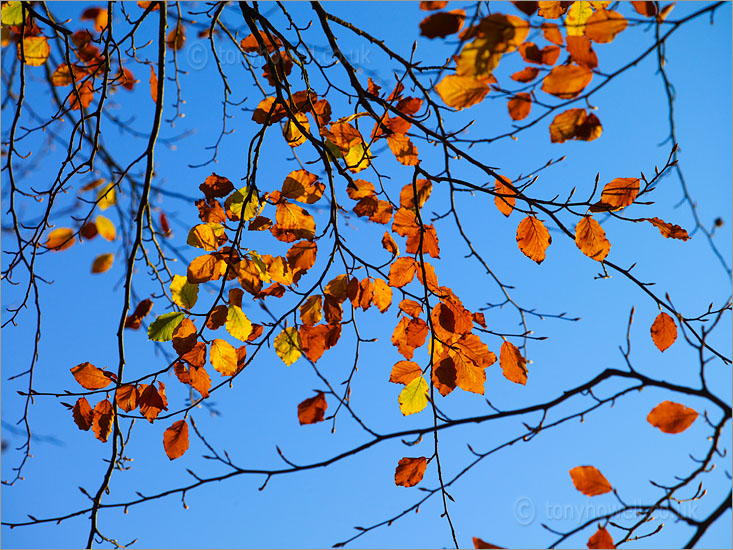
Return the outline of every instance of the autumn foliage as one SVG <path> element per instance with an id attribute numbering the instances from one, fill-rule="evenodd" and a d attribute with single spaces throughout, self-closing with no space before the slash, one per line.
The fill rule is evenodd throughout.
<path id="1" fill-rule="evenodd" d="M 20 392 L 28 399 L 51 398 L 60 401 L 68 425 L 106 452 L 106 474 L 85 515 L 93 517 L 88 542 L 110 541 L 98 526 L 112 475 L 125 468 L 125 448 L 140 428 L 155 432 L 159 445 L 146 451 L 189 471 L 197 483 L 171 489 L 185 501 L 186 492 L 229 476 L 200 477 L 189 469 L 201 453 L 234 475 L 264 475 L 266 479 L 327 466 L 395 438 L 411 448 L 395 448 L 382 484 L 422 503 L 435 494 L 456 548 L 472 538 L 475 548 L 499 548 L 475 535 L 498 541 L 504 536 L 496 525 L 484 524 L 457 535 L 450 517 L 451 485 L 475 464 L 445 466 L 438 435 L 459 426 L 520 418 L 511 440 L 470 449 L 476 464 L 507 446 L 528 442 L 545 430 L 623 402 L 631 391 L 652 388 L 656 407 L 631 413 L 649 433 L 702 435 L 703 423 L 711 442 L 699 468 L 662 489 L 660 500 L 634 508 L 643 520 L 619 525 L 614 512 L 557 536 L 593 548 L 612 548 L 635 539 L 660 509 L 669 510 L 712 465 L 731 415 L 730 405 L 705 383 L 704 366 L 712 360 L 730 369 L 729 349 L 708 340 L 710 332 L 730 311 L 730 299 L 706 308 L 680 306 L 645 278 L 655 270 L 653 260 L 639 276 L 627 263 L 635 239 L 668 245 L 679 255 L 703 226 L 683 185 L 697 227 L 685 226 L 689 217 L 655 202 L 666 177 L 679 170 L 677 137 L 641 169 L 618 160 L 614 171 L 573 183 L 566 197 L 546 174 L 566 157 L 546 162 L 526 147 L 518 165 L 490 155 L 490 144 L 535 133 L 556 157 L 572 153 L 579 162 L 594 164 L 579 151 L 604 138 L 616 120 L 596 92 L 655 51 L 662 69 L 664 40 L 688 20 L 668 21 L 673 4 L 574 1 L 451 5 L 446 2 L 420 2 L 421 22 L 403 31 L 424 43 L 454 51 L 444 59 L 418 59 L 421 49 L 399 53 L 387 42 L 330 13 L 329 5 L 314 3 L 302 28 L 292 22 L 288 7 L 276 4 L 281 20 L 250 3 L 208 5 L 194 17 L 181 14 L 188 6 L 153 2 L 84 7 L 73 20 L 54 19 L 36 3 L 2 2 L 3 47 L 12 53 L 12 70 L 3 63 L 3 80 L 12 88 L 16 75 L 24 88 L 9 96 L 14 112 L 3 107 L 4 183 L 10 181 L 12 228 L 19 239 L 3 278 L 25 269 L 28 280 L 24 308 L 38 298 L 35 258 L 82 261 L 94 282 L 102 280 L 122 310 L 104 313 L 117 318 L 116 347 L 65 366 L 66 387 L 38 391 L 32 385 Z M 541 277 L 558 257 L 569 266 L 561 288 L 538 285 L 528 290 L 538 296 L 572 293 L 578 279 L 619 277 L 635 294 L 636 322 L 644 324 L 644 350 L 661 362 L 688 346 L 698 355 L 701 383 L 689 386 L 635 365 L 630 357 L 633 310 L 627 319 L 608 319 L 595 329 L 595 338 L 623 342 L 621 358 L 588 357 L 588 365 L 555 365 L 558 378 L 571 380 L 561 394 L 529 393 L 545 368 L 541 319 L 579 320 L 521 305 L 502 262 Z M 333 431 L 345 416 L 366 439 L 312 463 L 292 462 L 276 447 L 285 467 L 243 467 L 198 427 L 193 416 L 227 392 L 268 393 L 306 440 Z M 184 55 L 195 46 L 206 50 L 225 100 L 207 104 L 220 126 L 210 161 L 192 169 L 182 158 L 173 182 L 159 175 L 170 168 L 155 155 L 161 145 L 187 139 L 186 132 L 171 138 L 161 129 L 181 118 L 186 92 Z M 49 178 L 56 178 L 48 192 L 21 192 L 21 128 L 46 124 L 23 104 L 27 86 L 29 95 L 44 93 L 54 108 L 47 125 L 68 151 Z M 556 473 L 585 497 L 618 498 L 620 513 L 632 509 L 619 495 L 634 491 L 609 473 L 618 457 L 588 466 L 575 448 L 566 453 L 572 467 Z M 388 409 L 394 430 L 374 429 L 351 399 L 366 368 L 383 380 L 374 408 Z M 391 76 L 365 74 L 337 47 L 342 31 L 384 54 Z M 312 386 L 297 387 L 297 401 L 281 399 L 278 385 L 249 386 L 253 369 L 314 374 Z M 634 57 L 613 64 L 614 48 L 638 26 L 652 31 L 653 48 L 623 42 Z M 218 52 L 233 47 L 248 87 L 242 103 Z M 143 149 L 134 162 L 108 149 L 104 138 L 116 129 Z M 334 55 L 333 63 L 320 62 L 300 33 L 312 25 Z M 125 346 L 139 339 L 157 354 L 153 362 L 126 356 Z M 210 167 L 230 139 L 236 141 L 241 160 Z M 141 131 L 112 107 L 134 100 L 135 115 L 148 121 Z M 31 197 L 46 209 L 21 220 L 15 201 Z M 697 539 L 721 516 L 686 518 Z M 363 528 L 339 546 L 401 518 L 404 513 Z M 481 135 L 489 112 L 507 126 Z M 378 345 L 378 364 L 366 364 L 359 354 Z M 522 395 L 514 404 L 492 405 L 492 399 Z M 236 109 L 242 126 L 235 135 L 229 125 Z M 264 424 L 269 412 L 238 421 Z M 719 8 L 713 4 L 695 11 L 693 20 Z M 14 526 L 66 520 L 33 518 Z M 141 494 L 123 507 L 158 498 Z M 486 278 L 473 280 L 468 263 Z M 200 81 L 213 98 L 214 84 Z M 38 92 L 29 76 L 47 86 Z M 56 127 L 75 125 L 67 136 Z M 477 211 L 462 201 L 469 193 Z M 563 346 L 574 346 L 572 331 Z"/>

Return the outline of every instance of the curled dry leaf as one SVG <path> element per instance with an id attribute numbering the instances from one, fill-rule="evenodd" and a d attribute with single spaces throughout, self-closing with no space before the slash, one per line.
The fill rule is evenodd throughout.
<path id="1" fill-rule="evenodd" d="M 672 434 L 680 433 L 689 428 L 698 416 L 698 412 L 681 404 L 668 401 L 664 401 L 655 407 L 647 416 L 647 421 L 652 425 L 665 433 Z"/>
<path id="2" fill-rule="evenodd" d="M 612 490 L 612 486 L 599 470 L 592 466 L 578 466 L 569 471 L 573 483 L 576 489 L 587 496 L 594 496 L 604 494 Z"/>
<path id="3" fill-rule="evenodd" d="M 93 430 L 97 439 L 103 442 L 106 442 L 108 437 L 112 431 L 114 414 L 114 410 L 109 400 L 105 399 L 96 405 L 93 411 Z"/>
<path id="4" fill-rule="evenodd" d="M 78 399 L 73 408 L 73 417 L 75 422 L 80 430 L 87 431 L 93 426 L 94 414 L 92 409 L 86 398 L 82 397 Z"/>
<path id="5" fill-rule="evenodd" d="M 643 218 L 636 221 L 647 221 L 649 222 L 659 229 L 660 233 L 666 238 L 671 238 L 685 241 L 690 239 L 689 235 L 686 230 L 681 227 L 680 226 L 665 222 L 657 217 L 653 218 Z"/>
<path id="6" fill-rule="evenodd" d="M 652 338 L 657 348 L 662 352 L 669 348 L 675 341 L 677 337 L 677 328 L 674 319 L 666 313 L 660 312 L 653 323 L 650 330 Z"/>
<path id="7" fill-rule="evenodd" d="M 414 458 L 406 457 L 399 460 L 395 473 L 395 483 L 397 486 L 410 487 L 417 485 L 423 478 L 427 464 L 427 459 L 423 457 Z"/>

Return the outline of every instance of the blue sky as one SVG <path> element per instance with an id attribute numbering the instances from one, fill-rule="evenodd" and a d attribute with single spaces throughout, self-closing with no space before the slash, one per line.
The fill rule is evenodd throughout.
<path id="1" fill-rule="evenodd" d="M 451 514 L 461 547 L 470 547 L 473 535 L 502 546 L 542 547 L 555 540 L 540 524 L 564 530 L 617 506 L 612 494 L 586 498 L 573 488 L 567 470 L 586 463 L 598 467 L 627 502 L 644 503 L 660 496 L 648 481 L 667 482 L 693 468 L 687 453 L 702 453 L 710 430 L 701 419 L 679 436 L 660 433 L 645 421 L 647 413 L 667 398 L 703 411 L 703 401 L 648 388 L 599 411 L 490 456 L 451 487 Z M 637 308 L 631 332 L 633 365 L 648 375 L 681 384 L 696 384 L 697 357 L 681 339 L 663 355 L 653 345 L 648 331 L 658 307 L 620 275 L 596 280 L 600 265 L 579 253 L 574 243 L 556 231 L 541 267 L 522 255 L 515 242 L 518 213 L 506 220 L 488 199 L 463 194 L 457 199 L 465 229 L 519 303 L 550 315 L 565 312 L 581 321 L 530 318 L 530 328 L 549 339 L 528 344 L 529 378 L 525 387 L 506 381 L 497 362 L 487 370 L 486 397 L 501 410 L 548 400 L 609 367 L 622 368 L 628 310 Z M 328 547 L 413 505 L 424 493 L 393 485 L 394 468 L 402 456 L 431 456 L 433 441 L 427 437 L 413 448 L 393 440 L 322 469 L 272 479 L 262 492 L 263 476 L 241 476 L 187 493 L 185 511 L 178 496 L 100 515 L 104 534 L 148 548 Z M 669 156 L 667 102 L 653 55 L 592 96 L 604 131 L 597 141 L 550 144 L 546 122 L 518 135 L 474 150 L 474 154 L 512 179 L 565 155 L 567 159 L 541 172 L 533 191 L 545 199 L 577 189 L 581 197 L 590 192 L 597 172 L 602 185 L 614 178 L 650 174 Z M 286 368 L 271 348 L 265 350 L 228 389 L 212 394 L 211 407 L 192 412 L 198 426 L 217 450 L 226 450 L 238 466 L 252 468 L 282 466 L 275 447 L 298 464 L 318 461 L 361 444 L 369 438 L 341 412 L 333 435 L 330 422 L 300 427 L 295 407 L 323 386 L 303 359 Z M 667 42 L 667 71 L 677 93 L 676 118 L 680 162 L 702 219 L 709 227 L 717 216 L 725 222 L 714 241 L 731 265 L 731 7 L 727 5 L 717 11 L 713 26 L 706 16 L 687 24 Z M 41 256 L 38 268 L 55 282 L 42 288 L 44 331 L 36 374 L 38 391 L 77 390 L 68 369 L 87 360 L 100 367 L 117 365 L 116 338 L 123 272 L 119 244 L 98 239 L 57 254 Z M 249 118 L 260 97 L 225 41 L 220 50 L 233 87 L 232 134 L 223 139 L 216 164 L 191 168 L 208 160 L 221 120 L 221 84 L 207 51 L 197 49 L 193 31 L 179 58 L 185 117 L 163 127 L 162 138 L 192 132 L 172 149 L 160 144 L 156 150 L 156 185 L 199 199 L 198 185 L 213 171 L 238 183 L 246 169 L 246 146 L 258 128 Z M 40 518 L 76 510 L 88 504 L 78 487 L 96 492 L 110 448 L 74 426 L 70 413 L 54 398 L 39 398 L 29 414 L 37 439 L 22 482 L 2 487 L 3 521 L 20 521 L 29 513 Z M 698 314 L 730 295 L 730 279 L 699 232 L 688 243 L 664 238 L 650 224 L 603 223 L 612 247 L 609 259 L 624 267 L 639 262 L 634 272 L 660 295 L 668 292 L 681 312 Z M 388 341 L 397 318 L 395 305 L 385 316 L 371 309 L 358 317 L 362 337 L 379 339 L 362 345 L 350 403 L 376 431 L 385 433 L 430 425 L 429 411 L 404 418 L 396 402 L 400 387 L 387 382 L 392 365 L 402 358 Z M 132 469 L 116 473 L 106 502 L 117 502 L 189 483 L 188 467 L 205 478 L 226 471 L 200 456 L 208 451 L 193 435 L 187 455 L 171 463 L 163 452 L 162 433 L 172 420 L 137 422 L 128 448 Z M 416 58 L 438 64 L 454 52 L 453 44 L 418 37 L 418 23 L 426 14 L 413 3 L 328 3 L 324 8 L 385 40 L 405 56 L 417 40 Z M 498 288 L 471 259 L 450 221 L 437 221 L 442 258 L 434 263 L 441 283 L 450 285 L 471 311 L 502 300 Z M 2 457 L 2 479 L 8 479 L 21 454 L 11 448 L 23 440 L 10 429 L 21 413 L 23 382 L 7 380 L 30 360 L 31 316 L 27 313 L 19 327 L 2 329 L 2 435 L 12 446 Z M 352 547 L 450 547 L 452 542 L 438 497 L 413 512 L 356 540 Z M 481 453 L 521 433 L 519 420 L 444 430 L 439 437 L 444 475 L 451 479 L 473 459 L 466 445 Z M 81 518 L 63 523 L 1 531 L 5 547 L 78 547 L 86 542 L 89 520 Z M 634 217 L 656 217 L 690 228 L 693 221 L 673 175 L 661 179 L 652 206 L 632 205 L 625 213 Z M 497 135 L 511 124 L 505 101 L 492 92 L 483 103 L 450 118 L 455 129 L 472 120 L 470 136 Z M 378 51 L 338 28 L 339 45 L 353 64 L 388 90 L 394 86 L 393 68 Z M 260 162 L 260 189 L 274 191 L 297 165 L 277 130 L 268 135 Z M 596 46 L 601 70 L 611 72 L 653 41 L 653 30 L 642 25 L 622 32 L 612 44 Z M 144 67 L 136 67 L 137 91 L 112 96 L 121 116 L 145 132 L 154 114 Z M 729 491 L 731 464 L 725 457 L 705 480 L 708 498 L 682 506 L 685 513 L 704 518 Z M 349 246 L 381 264 L 390 258 L 378 243 L 384 230 L 352 216 L 347 227 Z M 126 332 L 129 377 L 163 366 L 165 360 L 142 332 Z M 318 362 L 319 369 L 336 385 L 348 376 L 354 359 L 354 334 L 345 330 L 341 341 Z M 186 230 L 198 221 L 193 202 L 166 198 L 161 203 L 175 233 L 174 239 L 190 260 L 198 253 L 185 245 Z M 458 390 L 440 402 L 441 409 L 453 418 L 489 413 L 484 398 Z M 692 531 L 668 518 L 659 535 L 628 544 L 629 548 L 672 547 L 684 544 Z M 145 142 L 110 129 L 104 135 L 105 144 L 127 161 L 144 151 Z M 385 147 L 373 151 L 393 179 L 386 184 L 395 197 L 413 171 L 395 163 Z M 488 327 L 501 332 L 521 332 L 516 312 L 505 308 L 485 310 Z M 709 368 L 709 387 L 728 403 L 731 399 L 730 367 L 713 361 Z M 731 547 L 729 511 L 700 542 L 704 547 Z M 42 166 L 26 176 L 25 185 L 45 185 L 63 151 L 51 150 Z M 507 77 L 524 66 L 517 54 L 505 57 L 495 74 L 505 88 L 515 84 Z M 94 256 L 114 250 L 119 256 L 110 272 L 91 276 L 88 269 Z M 32 71 L 28 102 L 45 114 L 40 70 Z M 710 338 L 725 355 L 731 355 L 729 314 Z M 172 373 L 162 377 L 170 403 L 183 404 L 187 394 Z M 286 247 L 258 235 L 244 245 L 263 253 L 284 254 Z M 424 212 L 445 213 L 448 194 L 437 184 Z M 423 142 L 416 143 L 426 170 L 437 170 L 442 158 Z M 140 297 L 155 291 L 142 267 L 134 278 Z M 19 290 L 3 282 L 3 308 L 19 303 Z M 301 24 L 314 17 L 307 4 L 287 5 Z M 679 2 L 669 18 L 680 19 L 702 4 Z M 61 20 L 79 15 L 77 5 L 52 5 Z M 241 14 L 230 6 L 223 20 L 240 29 Z M 434 488 L 438 480 L 432 463 L 420 487 Z M 335 119 L 354 110 L 333 97 Z M 583 547 L 594 529 L 588 529 L 566 545 Z M 313 28 L 303 34 L 308 45 L 324 45 Z M 244 311 L 255 321 L 264 314 L 253 302 Z M 509 3 L 491 3 L 493 10 L 519 14 Z M 457 168 L 453 175 L 473 182 L 475 171 Z M 139 50 L 140 59 L 155 59 L 153 46 Z M 500 338 L 482 338 L 498 356 Z M 586 398 L 556 412 L 567 413 L 589 403 Z M 157 18 L 149 18 L 140 31 L 150 36 Z M 166 87 L 166 104 L 173 103 L 174 87 Z M 11 120 L 3 110 L 3 140 Z M 610 382 L 602 388 L 609 393 L 623 386 Z M 184 275 L 186 263 L 176 262 L 174 272 Z M 730 424 L 722 439 L 730 449 Z M 275 12 L 274 5 L 261 5 L 263 13 Z M 324 83 L 315 76 L 312 85 L 320 90 Z M 155 316 L 167 311 L 156 301 Z M 210 297 L 202 286 L 200 304 Z M 36 137 L 29 147 L 45 147 Z M 308 161 L 314 153 L 297 150 Z"/>

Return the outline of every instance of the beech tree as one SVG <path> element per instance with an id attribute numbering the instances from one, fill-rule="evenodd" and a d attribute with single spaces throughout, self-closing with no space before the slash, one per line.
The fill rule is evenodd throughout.
<path id="1" fill-rule="evenodd" d="M 382 4 L 153 2 L 91 4 L 2 2 L 3 400 L 3 536 L 15 546 L 327 546 L 570 546 L 595 548 L 730 545 L 731 348 L 730 235 L 719 230 L 730 220 L 730 6 L 724 3 L 512 2 Z"/>

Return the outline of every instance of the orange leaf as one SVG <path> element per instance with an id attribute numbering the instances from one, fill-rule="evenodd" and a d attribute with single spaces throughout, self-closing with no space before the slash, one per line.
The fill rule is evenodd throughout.
<path id="1" fill-rule="evenodd" d="M 594 113 L 586 114 L 584 109 L 577 108 L 564 111 L 555 117 L 549 128 L 552 143 L 562 143 L 571 139 L 588 141 L 592 141 L 600 136 L 602 132 L 602 128 L 599 120 Z"/>
<path id="2" fill-rule="evenodd" d="M 300 314 L 301 322 L 305 325 L 312 326 L 318 323 L 322 318 L 321 308 L 322 308 L 322 295 L 314 295 L 307 298 L 307 299 L 300 307 Z"/>
<path id="3" fill-rule="evenodd" d="M 559 1 L 539 1 L 539 6 L 538 15 L 547 19 L 555 19 L 560 17 L 566 11 L 567 7 L 567 3 L 563 7 L 563 2 Z"/>
<path id="4" fill-rule="evenodd" d="M 185 30 L 183 26 L 177 25 L 174 29 L 169 32 L 166 38 L 166 44 L 169 49 L 178 50 L 182 49 L 184 45 L 185 41 Z"/>
<path id="5" fill-rule="evenodd" d="M 562 49 L 557 45 L 546 46 L 541 50 L 532 42 L 525 42 L 520 45 L 518 49 L 524 60 L 529 63 L 552 65 L 556 63 Z"/>
<path id="6" fill-rule="evenodd" d="M 101 389 L 107 387 L 112 381 L 112 374 L 94 366 L 90 362 L 85 362 L 70 369 L 74 377 L 79 384 L 86 389 L 91 390 Z"/>
<path id="7" fill-rule="evenodd" d="M 552 241 L 548 231 L 541 221 L 532 216 L 526 216 L 518 226 L 516 239 L 520 249 L 527 257 L 540 264 L 545 260 L 545 251 Z"/>
<path id="8" fill-rule="evenodd" d="M 357 179 L 347 185 L 347 193 L 350 198 L 354 200 L 370 197 L 375 195 L 375 189 L 373 184 L 367 181 L 359 179 Z"/>
<path id="9" fill-rule="evenodd" d="M 82 397 L 78 399 L 73 408 L 73 418 L 80 430 L 87 431 L 93 426 L 94 414 L 92 409 L 86 398 Z"/>
<path id="10" fill-rule="evenodd" d="M 435 0 L 431 1 L 420 1 L 420 9 L 425 11 L 429 11 L 438 10 L 443 8 L 449 3 L 446 1 L 442 1 Z"/>
<path id="11" fill-rule="evenodd" d="M 342 274 L 331 280 L 326 286 L 323 293 L 329 295 L 339 302 L 345 301 L 347 297 L 346 290 L 347 292 L 347 276 Z"/>
<path id="12" fill-rule="evenodd" d="M 639 192 L 640 188 L 640 182 L 639 178 L 616 178 L 604 186 L 600 203 L 592 205 L 590 209 L 591 212 L 610 211 L 618 211 L 632 204 Z"/>
<path id="13" fill-rule="evenodd" d="M 90 20 L 94 21 L 95 28 L 99 33 L 107 26 L 108 22 L 108 10 L 96 7 L 88 8 L 83 11 L 80 18 L 82 20 Z"/>
<path id="14" fill-rule="evenodd" d="M 283 184 L 281 191 L 282 196 L 288 198 L 296 200 L 303 203 L 312 204 L 318 201 L 321 197 L 325 189 L 325 185 L 321 182 L 317 182 L 317 176 L 305 170 L 301 169 L 290 173 L 286 178 Z"/>
<path id="15" fill-rule="evenodd" d="M 540 69 L 536 67 L 527 66 L 526 68 L 511 75 L 511 78 L 516 81 L 525 83 L 534 80 L 539 73 Z"/>
<path id="16" fill-rule="evenodd" d="M 145 299 L 139 303 L 132 314 L 126 318 L 125 324 L 125 328 L 129 328 L 136 330 L 140 327 L 142 320 L 149 314 L 152 309 L 153 303 L 150 299 Z"/>
<path id="17" fill-rule="evenodd" d="M 93 262 L 91 270 L 92 273 L 102 273 L 108 271 L 111 267 L 113 263 L 114 259 L 114 255 L 112 253 L 100 254 L 102 255 L 97 256 Z"/>
<path id="18" fill-rule="evenodd" d="M 665 433 L 672 434 L 680 433 L 689 428 L 698 416 L 698 413 L 693 409 L 680 404 L 668 401 L 664 401 L 658 405 L 651 411 L 647 417 L 648 422 Z"/>
<path id="19" fill-rule="evenodd" d="M 569 471 L 572 481 L 576 489 L 587 496 L 594 496 L 603 494 L 611 491 L 612 487 L 606 478 L 594 466 L 580 466 L 574 468 Z"/>
<path id="20" fill-rule="evenodd" d="M 610 242 L 606 239 L 605 232 L 598 222 L 594 220 L 591 216 L 586 215 L 577 224 L 575 230 L 575 241 L 578 248 L 587 256 L 597 261 L 603 261 L 607 256 L 610 250 L 611 246 Z"/>
<path id="21" fill-rule="evenodd" d="M 206 327 L 212 330 L 216 330 L 225 324 L 227 320 L 228 310 L 226 306 L 220 304 L 212 309 L 210 314 L 206 322 Z"/>
<path id="22" fill-rule="evenodd" d="M 317 255 L 317 245 L 315 242 L 304 241 L 293 244 L 286 254 L 287 263 L 293 273 L 300 271 L 308 271 L 315 263 Z"/>
<path id="23" fill-rule="evenodd" d="M 403 317 L 398 324 L 393 333 L 391 340 L 393 344 L 398 347 L 398 351 L 407 359 L 412 359 L 415 349 L 424 345 L 429 329 L 426 323 L 421 319 L 410 319 Z"/>
<path id="24" fill-rule="evenodd" d="M 397 362 L 393 367 L 391 372 L 389 382 L 407 385 L 414 379 L 421 375 L 422 373 L 421 369 L 417 363 L 410 361 L 406 361 L 402 360 Z"/>
<path id="25" fill-rule="evenodd" d="M 651 335 L 654 342 L 658 349 L 663 352 L 671 346 L 675 341 L 677 337 L 677 327 L 672 317 L 666 313 L 660 312 L 651 326 Z"/>
<path id="26" fill-rule="evenodd" d="M 389 233 L 385 231 L 381 241 L 382 245 L 384 249 L 391 253 L 393 257 L 399 255 L 399 248 L 397 244 Z"/>
<path id="27" fill-rule="evenodd" d="M 459 31 L 463 24 L 465 17 L 465 11 L 461 9 L 448 12 L 441 12 L 432 14 L 420 22 L 420 34 L 430 39 L 438 37 L 443 38 Z"/>
<path id="28" fill-rule="evenodd" d="M 375 278 L 372 285 L 373 291 L 373 303 L 379 310 L 382 313 L 386 312 L 390 307 L 392 300 L 392 290 L 382 278 Z"/>
<path id="29" fill-rule="evenodd" d="M 648 221 L 658 228 L 661 234 L 666 238 L 672 238 L 686 241 L 690 238 L 686 230 L 677 225 L 672 224 L 655 217 L 656 218 L 644 218 L 637 221 Z"/>
<path id="30" fill-rule="evenodd" d="M 422 307 L 419 303 L 409 299 L 403 299 L 399 305 L 399 309 L 408 315 L 414 318 L 419 316 L 422 312 Z"/>
<path id="31" fill-rule="evenodd" d="M 439 247 L 439 243 L 436 231 L 432 224 L 423 226 L 423 230 L 416 234 L 409 235 L 406 242 L 406 252 L 410 254 L 415 254 L 419 251 L 421 236 L 422 234 L 422 252 L 429 255 L 434 258 L 439 258 L 440 251 Z"/>
<path id="32" fill-rule="evenodd" d="M 406 457 L 399 460 L 395 473 L 395 484 L 399 486 L 410 487 L 417 485 L 423 478 L 427 465 L 427 461 L 425 457 L 412 458 Z"/>
<path id="33" fill-rule="evenodd" d="M 276 224 L 271 229 L 272 234 L 279 240 L 286 242 L 291 242 L 301 239 L 313 240 L 316 226 L 312 216 L 306 211 L 298 205 L 283 200 L 277 205 L 276 218 Z"/>
<path id="34" fill-rule="evenodd" d="M 540 25 L 542 29 L 544 38 L 549 41 L 557 45 L 562 46 L 563 42 L 562 34 L 560 32 L 557 24 L 545 22 Z"/>
<path id="35" fill-rule="evenodd" d="M 224 340 L 220 339 L 215 339 L 211 341 L 210 356 L 210 361 L 215 370 L 224 376 L 231 376 L 238 372 L 237 363 L 237 355 L 234 347 Z"/>
<path id="36" fill-rule="evenodd" d="M 242 39 L 240 44 L 243 50 L 248 53 L 258 53 L 263 54 L 260 48 L 257 38 L 253 33 Z M 258 31 L 260 41 L 262 42 L 264 47 L 268 53 L 272 53 L 276 49 L 282 46 L 281 42 L 277 37 L 273 36 L 274 40 L 274 46 L 267 34 L 262 31 Z"/>
<path id="37" fill-rule="evenodd" d="M 414 277 L 417 269 L 417 265 L 414 259 L 410 257 L 401 257 L 403 258 L 398 258 L 391 264 L 389 275 L 389 285 L 396 288 L 400 288 L 410 283 Z"/>
<path id="38" fill-rule="evenodd" d="M 584 36 L 571 36 L 573 35 L 567 37 L 567 50 L 573 61 L 579 65 L 591 69 L 598 67 L 598 60 L 596 55 L 592 48 L 591 42 Z"/>
<path id="39" fill-rule="evenodd" d="M 527 360 L 521 354 L 518 348 L 506 340 L 501 346 L 500 355 L 500 364 L 505 378 L 513 382 L 520 384 L 525 385 L 527 380 Z"/>
<path id="40" fill-rule="evenodd" d="M 409 166 L 416 166 L 419 162 L 417 148 L 405 134 L 394 134 L 387 137 L 388 146 L 396 158 L 402 165 Z"/>
<path id="41" fill-rule="evenodd" d="M 626 19 L 620 14 L 612 10 L 598 10 L 592 14 L 586 22 L 585 35 L 590 39 L 598 43 L 608 43 L 612 41 L 618 33 L 622 32 L 627 27 L 628 23 Z"/>
<path id="42" fill-rule="evenodd" d="M 151 75 L 149 80 L 150 84 L 151 96 L 154 103 L 157 103 L 158 85 L 158 80 L 152 64 L 150 66 L 150 71 Z"/>
<path id="43" fill-rule="evenodd" d="M 532 102 L 530 94 L 523 92 L 518 93 L 509 100 L 507 105 L 510 117 L 514 120 L 521 120 L 527 117 L 530 113 Z"/>
<path id="44" fill-rule="evenodd" d="M 657 8 L 655 2 L 651 1 L 632 1 L 631 3 L 634 8 L 640 15 L 648 17 L 655 17 L 657 14 Z"/>
<path id="45" fill-rule="evenodd" d="M 494 201 L 497 208 L 501 213 L 508 217 L 512 213 L 516 200 L 515 198 L 516 192 L 515 188 L 509 184 L 502 183 L 502 180 L 497 178 L 495 181 L 495 187 L 494 191 L 499 195 L 496 195 Z M 508 182 L 508 178 L 503 178 Z"/>
<path id="46" fill-rule="evenodd" d="M 562 65 L 553 68 L 547 76 L 543 79 L 542 90 L 561 99 L 571 99 L 577 97 L 587 85 L 591 82 L 593 75 L 592 71 L 588 68 L 576 65 Z"/>
<path id="47" fill-rule="evenodd" d="M 67 249 L 73 245 L 75 241 L 74 232 L 71 228 L 59 228 L 50 232 L 47 238 L 46 247 L 51 250 L 58 251 Z"/>
<path id="48" fill-rule="evenodd" d="M 434 87 L 446 105 L 459 110 L 469 107 L 481 102 L 490 90 L 488 85 L 485 80 L 479 79 L 469 76 L 446 75 L 440 83 Z"/>
<path id="49" fill-rule="evenodd" d="M 611 536 L 608 532 L 604 527 L 599 527 L 596 533 L 592 536 L 590 538 L 587 543 L 587 547 L 590 549 L 615 549 L 616 547 Z"/>
<path id="50" fill-rule="evenodd" d="M 392 231 L 402 236 L 418 235 L 420 230 L 414 210 L 402 207 L 395 213 L 392 225 Z"/>
<path id="51" fill-rule="evenodd" d="M 112 431 L 113 425 L 114 411 L 109 400 L 106 399 L 96 404 L 93 413 L 93 430 L 97 439 L 103 442 L 106 442 L 108 437 Z"/>
<path id="52" fill-rule="evenodd" d="M 92 102 L 94 95 L 93 80 L 87 80 L 77 86 L 77 90 L 72 90 L 67 99 L 70 110 L 79 110 L 82 108 L 86 109 Z"/>
<path id="53" fill-rule="evenodd" d="M 181 457 L 187 450 L 189 446 L 188 426 L 186 420 L 180 420 L 173 423 L 170 427 L 165 430 L 163 440 L 164 448 L 167 456 L 171 460 Z"/>
<path id="54" fill-rule="evenodd" d="M 234 190 L 234 187 L 230 180 L 225 177 L 216 174 L 212 172 L 212 174 L 206 178 L 204 182 L 199 185 L 199 189 L 203 192 L 210 206 L 215 198 L 221 198 L 225 197 Z"/>
<path id="55" fill-rule="evenodd" d="M 318 392 L 316 396 L 305 400 L 298 405 L 298 418 L 301 425 L 308 424 L 313 424 L 324 420 L 324 414 L 327 409 L 327 403 L 323 392 Z"/>

